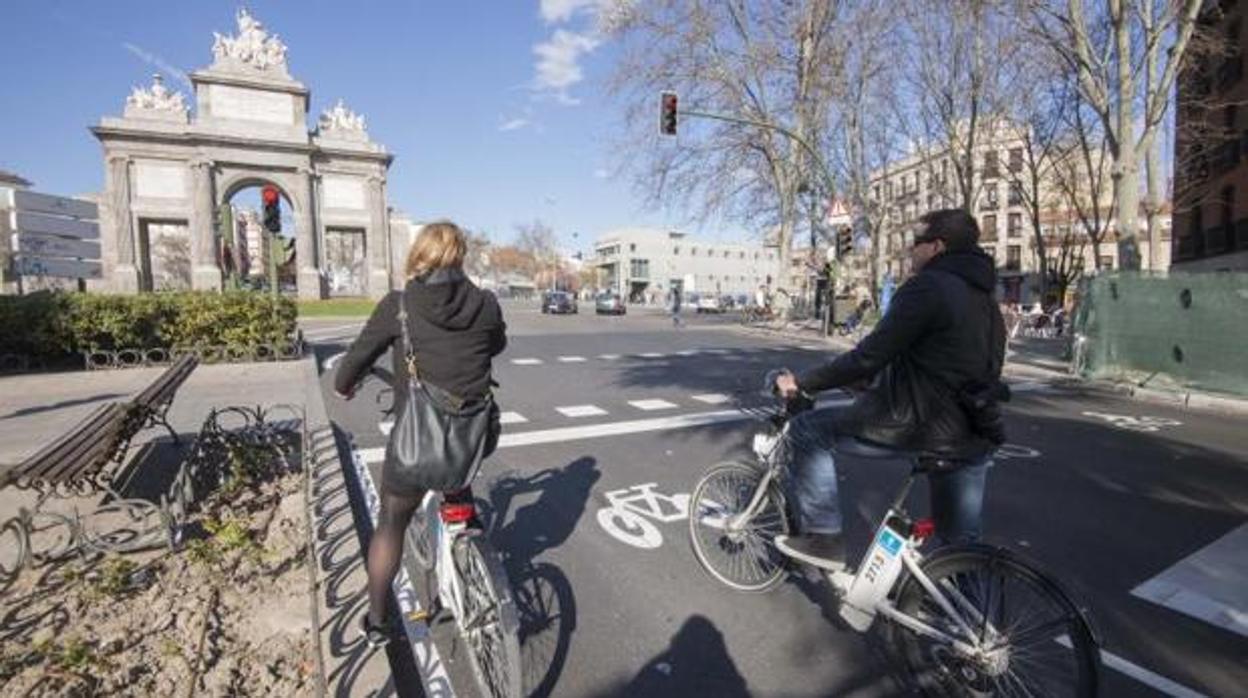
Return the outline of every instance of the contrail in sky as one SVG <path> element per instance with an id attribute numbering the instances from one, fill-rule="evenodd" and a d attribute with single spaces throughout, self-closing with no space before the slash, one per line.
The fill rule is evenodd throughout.
<path id="1" fill-rule="evenodd" d="M 160 57 L 130 42 L 123 42 L 122 47 L 140 59 L 183 84 L 187 90 L 192 90 L 193 86 L 185 71 L 173 66 Z"/>

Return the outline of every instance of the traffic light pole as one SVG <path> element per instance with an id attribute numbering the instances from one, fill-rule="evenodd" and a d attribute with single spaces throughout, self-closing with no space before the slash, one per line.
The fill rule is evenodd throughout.
<path id="1" fill-rule="evenodd" d="M 780 133 L 801 146 L 807 153 L 815 164 L 831 198 L 835 190 L 835 183 L 821 156 L 810 144 L 787 128 L 766 122 L 700 111 L 678 109 L 677 114 L 687 116 L 697 117 L 750 126 Z M 835 279 L 833 274 L 829 273 L 825 311 L 824 334 L 828 335 L 835 320 L 835 311 L 833 307 L 835 299 Z M 834 272 L 839 256 L 836 240 L 834 239 L 829 247 Z"/>

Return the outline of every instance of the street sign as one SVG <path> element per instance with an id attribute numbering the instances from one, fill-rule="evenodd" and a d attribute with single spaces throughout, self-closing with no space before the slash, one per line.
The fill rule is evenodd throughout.
<path id="1" fill-rule="evenodd" d="M 100 246 L 99 242 L 47 235 L 36 234 L 20 231 L 15 238 L 17 242 L 16 252 L 42 257 L 58 257 L 85 258 L 93 260 L 100 259 Z"/>
<path id="2" fill-rule="evenodd" d="M 19 255 L 14 260 L 16 273 L 25 276 L 35 276 L 69 278 L 94 279 L 102 279 L 102 267 L 99 261 L 91 261 L 38 257 Z"/>
<path id="3" fill-rule="evenodd" d="M 29 233 L 44 234 L 82 238 L 95 239 L 99 237 L 99 228 L 96 222 L 59 217 L 17 210 L 16 215 L 16 228 L 19 233 Z"/>
<path id="4" fill-rule="evenodd" d="M 41 213 L 89 219 L 94 219 L 98 217 L 98 206 L 91 202 L 22 190 L 14 190 L 14 208 L 19 211 Z"/>

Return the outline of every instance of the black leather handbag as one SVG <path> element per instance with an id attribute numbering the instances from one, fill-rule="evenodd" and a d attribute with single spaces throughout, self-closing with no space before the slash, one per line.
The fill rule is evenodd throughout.
<path id="1" fill-rule="evenodd" d="M 398 316 L 404 343 L 406 367 L 408 371 L 406 402 L 396 419 L 387 447 L 387 459 L 397 470 L 396 474 L 409 486 L 442 491 L 452 491 L 468 486 L 484 459 L 496 446 L 499 433 L 499 410 L 490 390 L 484 397 L 467 401 L 424 380 L 420 376 L 408 325 L 404 292 L 400 291 L 399 298 L 400 308 Z"/>

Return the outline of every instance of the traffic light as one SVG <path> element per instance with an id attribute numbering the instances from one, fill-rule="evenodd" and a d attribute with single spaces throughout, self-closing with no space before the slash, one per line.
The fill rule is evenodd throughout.
<path id="1" fill-rule="evenodd" d="M 263 215 L 263 225 L 266 230 L 271 233 L 278 233 L 281 229 L 281 222 L 280 201 L 278 190 L 272 186 L 265 186 L 262 191 Z"/>
<path id="2" fill-rule="evenodd" d="M 677 132 L 678 114 L 678 98 L 675 92 L 661 92 L 660 131 L 661 135 L 675 136 Z"/>
<path id="3" fill-rule="evenodd" d="M 850 228 L 844 228 L 837 233 L 837 258 L 845 258 L 852 253 L 853 245 L 853 236 Z"/>

